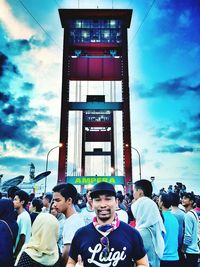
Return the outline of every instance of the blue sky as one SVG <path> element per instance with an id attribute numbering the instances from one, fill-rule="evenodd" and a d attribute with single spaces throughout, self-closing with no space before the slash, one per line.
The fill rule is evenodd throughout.
<path id="1" fill-rule="evenodd" d="M 0 7 L 0 122 L 1 127 L 0 136 L 0 171 L 3 175 L 3 181 L 24 174 L 27 180 L 29 176 L 29 165 L 32 161 L 36 168 L 36 175 L 44 171 L 47 151 L 59 143 L 60 104 L 61 92 L 62 64 L 62 42 L 63 32 L 58 13 L 58 8 L 78 8 L 78 2 L 80 8 L 108 8 L 133 9 L 133 14 L 131 26 L 129 30 L 129 71 L 131 102 L 132 146 L 140 151 L 142 167 L 142 177 L 148 179 L 152 176 L 156 177 L 158 188 L 179 182 L 183 182 L 189 190 L 199 191 L 200 156 L 200 112 L 199 108 L 200 98 L 200 15 L 200 5 L 198 0 L 166 0 L 104 1 L 26 0 L 1 0 Z M 49 186 L 54 185 L 57 175 L 58 150 L 56 148 L 51 154 L 49 160 L 49 167 L 52 172 L 48 179 L 52 181 Z M 138 179 L 138 157 L 132 150 L 134 180 Z"/>

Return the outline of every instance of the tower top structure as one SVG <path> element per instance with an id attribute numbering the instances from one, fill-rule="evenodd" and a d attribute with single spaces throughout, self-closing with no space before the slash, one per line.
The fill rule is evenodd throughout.
<path id="1" fill-rule="evenodd" d="M 132 14 L 132 9 L 59 9 L 59 13 L 61 21 L 62 27 L 65 28 L 66 26 L 66 21 L 73 19 L 96 19 L 94 20 L 101 19 L 114 19 L 121 20 L 125 22 L 125 25 L 128 29 L 130 26 Z"/>

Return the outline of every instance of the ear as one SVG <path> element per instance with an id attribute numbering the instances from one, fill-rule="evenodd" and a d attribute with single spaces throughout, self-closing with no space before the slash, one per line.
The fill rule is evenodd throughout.
<path id="1" fill-rule="evenodd" d="M 140 197 L 144 196 L 144 193 L 142 189 L 138 189 L 138 192 Z"/>
<path id="2" fill-rule="evenodd" d="M 72 198 L 70 197 L 65 201 L 70 205 L 72 205 Z"/>

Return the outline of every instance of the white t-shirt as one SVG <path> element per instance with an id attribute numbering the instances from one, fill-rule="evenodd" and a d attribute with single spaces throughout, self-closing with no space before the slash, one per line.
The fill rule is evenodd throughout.
<path id="1" fill-rule="evenodd" d="M 87 205 L 86 207 L 85 207 L 81 209 L 81 213 L 80 213 L 85 223 L 85 225 L 87 225 L 92 222 L 95 215 L 95 214 L 94 210 L 89 209 Z"/>
<path id="2" fill-rule="evenodd" d="M 25 210 L 20 214 L 18 215 L 17 219 L 18 229 L 18 233 L 15 246 L 15 249 L 17 245 L 21 234 L 24 234 L 25 236 L 25 244 L 29 242 L 31 235 L 31 221 L 29 213 Z"/>
<path id="3" fill-rule="evenodd" d="M 128 223 L 128 215 L 126 211 L 121 209 L 117 209 L 116 212 L 118 215 L 119 220 L 124 222 L 127 223 Z"/>
<path id="4" fill-rule="evenodd" d="M 73 240 L 74 235 L 77 230 L 85 225 L 84 221 L 82 217 L 79 213 L 74 213 L 74 214 L 70 216 L 71 217 L 65 219 L 63 230 L 63 243 L 64 245 L 69 244 L 71 244 L 72 238 Z"/>

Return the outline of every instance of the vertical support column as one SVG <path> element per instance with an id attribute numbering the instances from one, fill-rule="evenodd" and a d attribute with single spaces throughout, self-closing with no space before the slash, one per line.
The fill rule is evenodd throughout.
<path id="1" fill-rule="evenodd" d="M 130 192 L 132 187 L 127 183 L 132 182 L 132 168 L 131 149 L 131 145 L 128 147 L 124 146 L 127 144 L 131 144 L 131 137 L 130 116 L 130 107 L 129 90 L 129 86 L 128 65 L 128 52 L 127 35 L 127 31 L 126 27 L 123 26 L 122 31 L 122 38 L 123 42 L 122 51 L 122 69 L 123 73 L 122 86 L 122 92 L 123 110 L 122 114 L 123 120 L 123 150 L 124 158 L 125 182 L 125 186 L 126 192 Z"/>
<path id="2" fill-rule="evenodd" d="M 84 176 L 85 174 L 85 120 L 84 111 L 82 117 L 83 118 L 82 121 L 82 146 L 81 161 L 81 176 Z"/>
<path id="3" fill-rule="evenodd" d="M 113 111 L 111 114 L 112 127 L 111 128 L 111 141 L 110 139 L 111 145 L 111 169 L 112 167 L 114 171 L 115 169 L 115 157 L 114 150 L 115 152 L 114 148 L 115 150 L 114 143 L 114 120 Z"/>
<path id="4" fill-rule="evenodd" d="M 69 110 L 68 106 L 69 96 L 69 86 L 68 71 L 69 67 L 68 50 L 68 41 L 69 43 L 68 36 L 68 30 L 66 27 L 64 30 L 63 52 L 63 64 L 62 81 L 62 85 L 61 106 L 61 110 L 60 131 L 60 143 L 64 144 L 63 145 L 63 148 L 59 150 L 59 154 L 58 175 L 58 183 L 65 182 L 66 178 L 66 167 L 68 148 L 68 124 Z"/>

